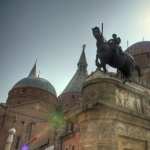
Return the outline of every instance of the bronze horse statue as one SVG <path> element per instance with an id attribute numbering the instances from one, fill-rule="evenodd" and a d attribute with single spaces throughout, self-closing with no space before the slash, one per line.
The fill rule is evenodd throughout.
<path id="1" fill-rule="evenodd" d="M 116 53 L 109 43 L 104 38 L 102 33 L 98 27 L 94 27 L 96 28 L 92 28 L 93 35 L 95 38 L 97 42 L 96 41 L 97 50 L 96 61 L 96 65 L 99 70 L 101 70 L 102 67 L 103 69 L 104 70 L 102 71 L 107 72 L 106 68 L 106 64 L 110 65 L 112 67 L 117 69 L 122 75 L 124 79 L 123 83 L 124 81 L 124 84 L 127 80 L 130 81 L 130 77 L 131 77 L 134 70 L 136 70 L 138 74 L 139 78 L 141 76 L 141 72 L 139 67 L 135 62 L 134 58 L 129 54 L 125 52 L 119 53 L 121 54 Z"/>

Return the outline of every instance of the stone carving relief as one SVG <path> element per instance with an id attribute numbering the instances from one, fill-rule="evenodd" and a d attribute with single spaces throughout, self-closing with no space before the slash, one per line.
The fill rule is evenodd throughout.
<path id="1" fill-rule="evenodd" d="M 147 130 L 136 126 L 128 125 L 126 123 L 126 125 L 120 122 L 121 123 L 117 123 L 116 128 L 116 133 L 119 135 L 130 137 L 138 139 L 144 139 L 142 140 L 146 139 L 149 139 L 150 133 L 150 132 L 147 132 Z"/>
<path id="2" fill-rule="evenodd" d="M 143 103 L 144 113 L 148 116 L 150 116 L 150 100 L 147 100 L 143 101 Z"/>
<path id="3" fill-rule="evenodd" d="M 135 111 L 141 113 L 142 111 L 141 104 L 141 100 L 138 95 L 136 95 L 128 91 L 122 89 L 118 89 L 118 87 L 115 92 L 116 96 L 115 97 L 115 104 L 121 107 L 126 108 L 130 110 Z"/>
<path id="4" fill-rule="evenodd" d="M 124 137 L 120 136 L 118 139 L 118 146 L 119 150 L 146 150 L 146 141 L 141 140 L 128 137 Z"/>

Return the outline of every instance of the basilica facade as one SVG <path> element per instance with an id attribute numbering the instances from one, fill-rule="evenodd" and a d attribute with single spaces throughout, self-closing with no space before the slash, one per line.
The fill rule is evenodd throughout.
<path id="1" fill-rule="evenodd" d="M 87 62 L 84 50 L 85 46 L 83 46 L 83 50 L 77 64 L 76 72 L 62 93 L 58 97 L 57 95 L 54 86 L 47 80 L 38 76 L 36 72 L 36 63 L 35 63 L 28 76 L 18 81 L 8 93 L 8 97 L 5 104 L 0 104 L 0 150 L 4 150 L 9 142 L 8 138 L 10 133 L 8 131 L 12 128 L 16 130 L 10 148 L 12 150 L 19 150 L 26 145 L 32 150 L 111 150 L 150 150 L 150 41 L 141 41 L 143 42 L 138 42 L 130 46 L 126 51 L 132 55 L 142 70 L 142 77 L 139 79 L 135 73 L 133 77 L 133 81 L 129 83 L 123 84 L 119 76 L 115 73 L 104 73 L 98 70 L 89 74 L 87 70 Z"/>

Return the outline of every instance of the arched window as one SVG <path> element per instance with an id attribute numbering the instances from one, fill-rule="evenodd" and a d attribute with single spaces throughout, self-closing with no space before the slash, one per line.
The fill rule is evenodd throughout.
<path id="1" fill-rule="evenodd" d="M 70 122 L 67 124 L 66 131 L 70 133 L 71 132 L 73 132 L 74 128 L 74 124 L 71 122 Z"/>
<path id="2" fill-rule="evenodd" d="M 27 126 L 26 131 L 26 138 L 24 139 L 29 140 L 30 140 L 32 133 L 33 124 L 34 125 L 36 124 L 34 122 L 30 122 Z"/>
<path id="3" fill-rule="evenodd" d="M 5 122 L 6 118 L 6 114 L 5 114 L 2 116 L 1 127 L 4 127 Z"/>
<path id="4" fill-rule="evenodd" d="M 15 149 L 18 149 L 19 147 L 21 137 L 19 136 L 17 136 L 16 139 Z"/>
<path id="5" fill-rule="evenodd" d="M 73 150 L 75 150 L 75 146 L 73 144 L 72 149 Z"/>

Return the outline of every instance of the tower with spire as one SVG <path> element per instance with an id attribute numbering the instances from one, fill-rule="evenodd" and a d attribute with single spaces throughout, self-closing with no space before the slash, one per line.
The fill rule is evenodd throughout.
<path id="1" fill-rule="evenodd" d="M 84 43 L 82 47 L 83 48 L 82 53 L 79 60 L 78 65 L 78 69 L 81 71 L 79 72 L 83 72 L 87 73 L 87 62 L 85 54 L 85 50 L 86 46 Z"/>
<path id="2" fill-rule="evenodd" d="M 87 71 L 87 63 L 85 53 L 85 49 L 86 45 L 84 43 L 81 55 L 77 65 L 77 69 L 74 75 L 64 90 L 62 94 L 68 93 L 72 93 L 72 92 L 76 93 L 81 92 L 82 85 L 86 78 L 88 74 Z"/>
<path id="3" fill-rule="evenodd" d="M 63 104 L 64 108 L 66 107 L 67 108 L 71 108 L 68 106 L 72 105 L 75 105 L 75 103 L 79 103 L 79 101 L 81 94 L 81 90 L 84 82 L 88 75 L 87 68 L 87 62 L 85 54 L 85 49 L 86 45 L 84 44 L 82 47 L 82 51 L 81 55 L 77 64 L 77 69 L 75 73 L 70 81 L 67 85 L 62 93 L 59 97 L 59 98 Z"/>
<path id="4" fill-rule="evenodd" d="M 37 73 L 36 69 L 37 61 L 36 59 L 35 63 L 28 76 L 30 78 L 37 78 Z"/>

